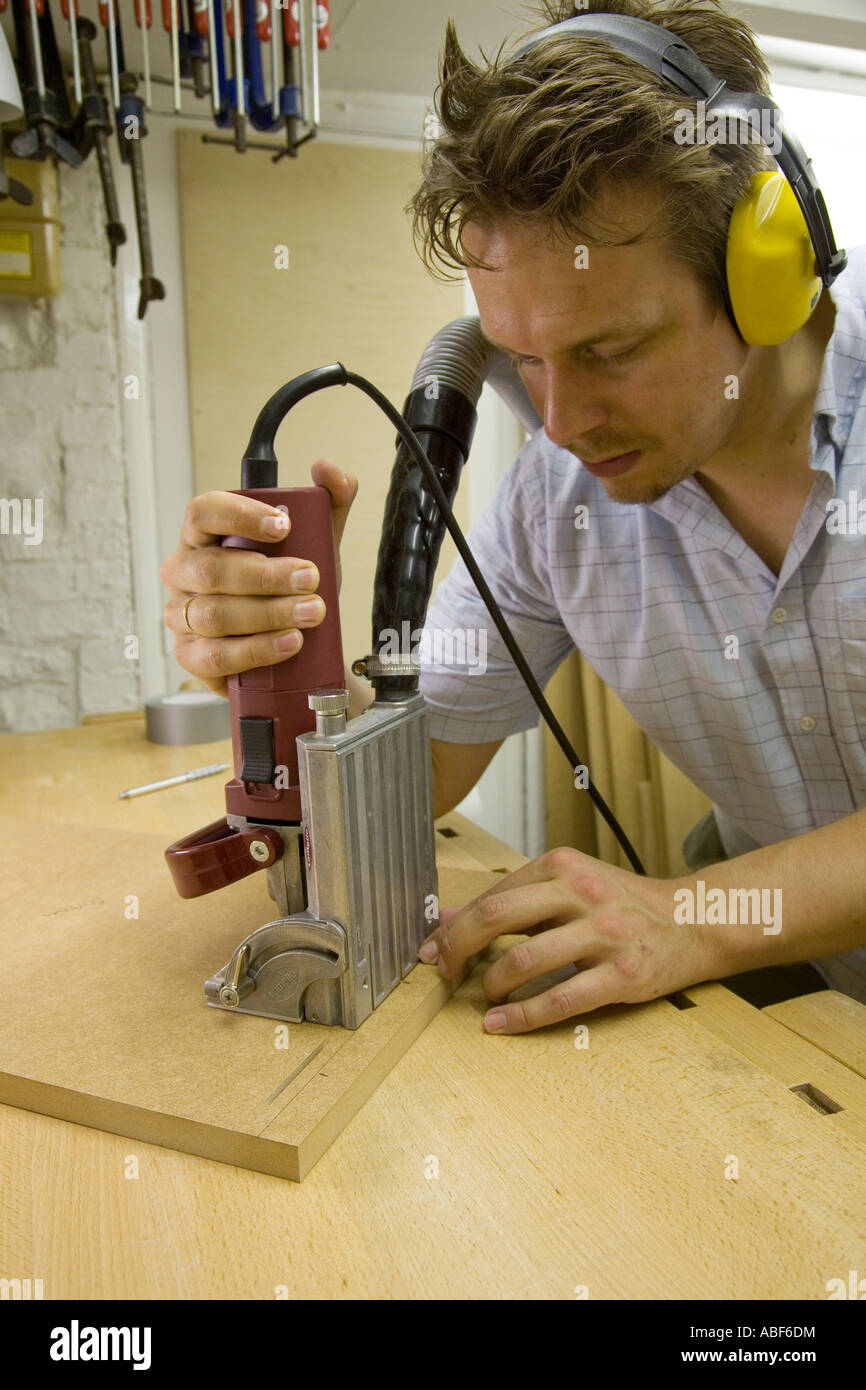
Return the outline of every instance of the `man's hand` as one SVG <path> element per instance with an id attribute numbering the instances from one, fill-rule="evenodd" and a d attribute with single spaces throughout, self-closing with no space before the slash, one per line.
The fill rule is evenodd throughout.
<path id="1" fill-rule="evenodd" d="M 218 694 L 227 695 L 227 676 L 284 660 L 298 652 L 304 640 L 300 629 L 318 626 L 326 615 L 324 601 L 314 594 L 320 579 L 315 566 L 303 558 L 267 556 L 258 552 L 221 547 L 220 537 L 233 534 L 272 542 L 286 537 L 285 515 L 266 503 L 216 490 L 194 498 L 188 505 L 177 550 L 160 568 L 160 577 L 169 591 L 163 622 L 175 633 L 175 656 L 180 665 Z M 357 491 L 357 480 L 329 460 L 317 460 L 311 469 L 314 483 L 325 487 L 331 495 L 333 529 L 337 555 L 337 578 L 340 585 L 339 546 L 348 513 Z M 301 607 L 313 600 L 313 609 Z"/>
<path id="2" fill-rule="evenodd" d="M 422 960 L 437 960 L 443 978 L 454 978 L 467 959 L 504 934 L 528 934 L 531 939 L 511 946 L 483 975 L 486 998 L 502 1007 L 489 1011 L 484 1020 L 488 1032 L 523 1033 L 610 1004 L 651 1000 L 717 975 L 712 936 L 705 926 L 674 924 L 674 893 L 679 881 L 646 878 L 605 864 L 572 848 L 558 848 L 523 866 L 462 908 L 441 909 L 439 925 L 421 949 Z M 532 998 L 504 1005 L 508 994 L 527 982 L 573 963 L 578 973 Z"/>

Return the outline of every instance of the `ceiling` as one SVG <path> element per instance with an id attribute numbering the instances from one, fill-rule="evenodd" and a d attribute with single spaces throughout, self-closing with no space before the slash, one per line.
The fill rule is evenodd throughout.
<path id="1" fill-rule="evenodd" d="M 510 0 L 332 0 L 332 46 L 320 63 L 322 85 L 337 90 L 363 90 L 431 96 L 437 82 L 437 59 L 448 17 L 454 17 L 462 48 L 475 58 L 479 43 L 490 58 L 502 40 L 539 27 L 538 12 L 531 4 Z M 785 3 L 730 3 L 726 8 L 744 19 L 756 32 L 838 46 L 866 48 L 866 0 L 822 0 L 818 15 L 814 1 L 789 0 Z"/>

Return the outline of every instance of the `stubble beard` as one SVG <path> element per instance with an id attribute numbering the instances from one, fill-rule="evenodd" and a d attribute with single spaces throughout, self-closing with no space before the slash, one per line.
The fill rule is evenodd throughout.
<path id="1" fill-rule="evenodd" d="M 601 481 L 610 500 L 625 505 L 650 505 L 659 500 L 678 484 L 693 474 L 695 470 L 681 463 L 663 477 L 640 479 L 629 474 Z M 639 471 L 641 467 L 640 462 L 635 472 Z"/>

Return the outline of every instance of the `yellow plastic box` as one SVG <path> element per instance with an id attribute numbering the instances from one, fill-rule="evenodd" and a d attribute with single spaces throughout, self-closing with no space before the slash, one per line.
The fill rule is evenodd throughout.
<path id="1" fill-rule="evenodd" d="M 61 287 L 60 268 L 60 233 L 58 180 L 56 168 L 51 161 L 39 161 L 6 159 L 6 170 L 9 176 L 27 185 L 34 192 L 34 203 L 28 208 L 10 198 L 0 201 L 0 295 L 48 296 L 58 293 Z"/>

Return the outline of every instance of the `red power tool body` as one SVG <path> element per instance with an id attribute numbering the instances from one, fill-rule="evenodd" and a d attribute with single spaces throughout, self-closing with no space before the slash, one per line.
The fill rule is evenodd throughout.
<path id="1" fill-rule="evenodd" d="M 308 696 L 316 691 L 342 687 L 344 680 L 336 563 L 329 492 L 322 487 L 235 489 L 237 495 L 250 497 L 286 511 L 292 524 L 286 539 L 269 543 L 235 536 L 223 537 L 222 546 L 254 550 L 272 556 L 301 556 L 315 564 L 321 578 L 317 591 L 326 605 L 326 616 L 319 626 L 306 632 L 301 650 L 284 661 L 228 677 L 234 776 L 225 786 L 227 813 L 252 820 L 297 825 L 302 821 L 296 738 L 316 728 L 315 714 L 309 707 Z M 180 896 L 193 897 L 212 891 L 267 866 L 276 858 L 255 860 L 249 853 L 249 842 L 262 838 L 262 831 L 244 831 L 222 819 L 183 838 L 165 852 Z M 282 853 L 280 836 L 264 839 Z"/>

